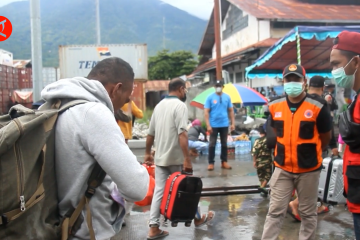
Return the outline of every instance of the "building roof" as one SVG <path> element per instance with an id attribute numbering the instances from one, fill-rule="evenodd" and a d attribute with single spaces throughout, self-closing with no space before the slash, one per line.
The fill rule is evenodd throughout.
<path id="1" fill-rule="evenodd" d="M 238 7 L 242 10 L 259 19 L 263 19 L 275 21 L 294 22 L 314 22 L 318 23 L 322 22 L 335 23 L 360 23 L 360 5 L 345 5 L 323 4 L 315 4 L 305 3 L 298 0 L 221 0 L 221 11 L 222 21 L 225 19 L 230 3 Z M 215 42 L 214 33 L 214 14 L 212 12 L 199 49 L 198 51 L 198 55 L 206 55 L 210 54 Z"/>
<path id="2" fill-rule="evenodd" d="M 168 87 L 170 80 L 150 80 L 146 82 L 145 87 L 146 92 L 151 92 L 151 91 L 155 92 L 162 91 L 168 91 Z M 187 81 L 186 83 L 186 87 L 189 88 L 191 87 L 191 83 Z"/>
<path id="3" fill-rule="evenodd" d="M 222 64 L 224 65 L 229 64 L 232 62 L 241 60 L 246 52 L 260 48 L 262 48 L 266 47 L 266 48 L 270 47 L 274 44 L 280 39 L 277 38 L 269 38 L 264 40 L 248 46 L 244 48 L 238 50 L 226 55 L 222 56 Z M 205 63 L 200 65 L 196 68 L 192 74 L 192 75 L 197 74 L 203 72 L 207 70 L 214 69 L 216 66 L 216 58 Z"/>
<path id="4" fill-rule="evenodd" d="M 237 6 L 242 10 L 260 19 L 293 20 L 325 20 L 333 22 L 349 22 L 360 21 L 360 5 L 345 5 L 323 4 L 304 3 L 298 0 L 249 0 L 230 0 L 228 1 Z"/>

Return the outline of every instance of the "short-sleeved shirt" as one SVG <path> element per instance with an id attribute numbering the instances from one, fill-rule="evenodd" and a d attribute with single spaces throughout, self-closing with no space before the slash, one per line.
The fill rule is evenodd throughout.
<path id="1" fill-rule="evenodd" d="M 183 152 L 180 146 L 179 139 L 179 135 L 187 130 L 188 110 L 184 102 L 180 101 L 177 97 L 173 96 L 168 96 L 160 102 L 155 108 L 152 115 L 149 128 L 149 132 L 148 134 L 155 137 L 155 145 L 156 149 L 154 163 L 158 166 L 163 166 L 182 165 L 184 160 Z"/>
<path id="2" fill-rule="evenodd" d="M 228 94 L 222 93 L 220 96 L 215 93 L 212 94 L 207 97 L 204 107 L 206 109 L 210 109 L 209 119 L 211 127 L 219 128 L 220 127 L 228 127 L 229 125 L 229 120 L 228 109 L 233 107 L 230 96 Z"/>
<path id="3" fill-rule="evenodd" d="M 271 149 L 267 148 L 266 138 L 265 136 L 257 139 L 256 138 L 254 145 L 252 149 L 252 155 L 255 157 L 258 169 L 259 168 L 264 167 L 270 165 L 272 162 Z"/>

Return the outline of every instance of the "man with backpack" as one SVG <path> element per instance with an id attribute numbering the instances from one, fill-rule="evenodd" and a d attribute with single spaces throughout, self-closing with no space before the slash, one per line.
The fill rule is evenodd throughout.
<path id="1" fill-rule="evenodd" d="M 65 79 L 49 85 L 42 92 L 42 98 L 49 102 L 58 99 L 68 100 L 73 99 L 81 99 L 89 102 L 72 107 L 60 115 L 57 122 L 55 132 L 55 165 L 58 188 L 59 208 L 62 218 L 70 210 L 76 207 L 86 188 L 89 175 L 97 162 L 106 173 L 106 176 L 92 197 L 89 205 L 92 216 L 92 222 L 96 239 L 109 239 L 119 232 L 125 212 L 123 206 L 114 201 L 111 197 L 113 191 L 110 187 L 113 180 L 121 195 L 129 201 L 138 201 L 143 199 L 148 191 L 149 177 L 145 168 L 139 164 L 135 156 L 127 146 L 124 137 L 114 118 L 114 110 L 119 109 L 128 101 L 133 88 L 134 73 L 130 65 L 126 62 L 119 58 L 113 57 L 100 61 L 92 70 L 87 79 L 79 77 L 71 79 Z M 74 239 L 90 239 L 89 229 L 85 220 L 74 234 Z M 84 220 L 87 215 L 83 212 Z"/>

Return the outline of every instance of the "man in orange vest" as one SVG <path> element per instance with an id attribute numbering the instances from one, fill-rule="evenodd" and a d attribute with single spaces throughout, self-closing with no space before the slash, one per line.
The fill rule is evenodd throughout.
<path id="1" fill-rule="evenodd" d="M 360 136 L 360 131 L 359 127 L 360 121 L 360 99 L 358 96 L 360 89 L 360 57 L 360 33 L 354 32 L 342 31 L 334 41 L 334 45 L 330 57 L 330 61 L 333 69 L 332 74 L 337 86 L 341 88 L 352 88 L 357 94 L 352 104 L 351 104 L 346 112 L 351 116 L 351 119 L 343 117 L 343 114 L 340 114 L 339 127 L 340 133 L 342 138 L 347 145 L 344 152 L 343 172 L 344 180 L 344 194 L 347 198 L 347 204 L 349 211 L 353 213 L 354 225 L 356 240 L 360 240 Z"/>
<path id="2" fill-rule="evenodd" d="M 302 221 L 299 236 L 300 240 L 314 239 L 317 225 L 317 196 L 320 173 L 322 166 L 322 149 L 325 149 L 329 142 L 331 129 L 331 117 L 325 101 L 320 96 L 307 94 L 305 88 L 307 82 L 305 69 L 301 66 L 296 64 L 291 64 L 284 69 L 283 75 L 285 96 L 276 99 L 269 103 L 269 110 L 271 115 L 270 122 L 276 133 L 277 138 L 274 162 L 276 168 L 269 183 L 271 190 L 269 210 L 265 222 L 262 240 L 273 240 L 277 239 L 283 222 L 293 190 L 297 189 L 299 201 L 299 211 Z"/>

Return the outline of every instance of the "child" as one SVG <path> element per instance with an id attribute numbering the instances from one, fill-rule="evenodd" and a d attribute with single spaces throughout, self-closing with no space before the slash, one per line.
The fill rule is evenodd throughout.
<path id="1" fill-rule="evenodd" d="M 266 138 L 266 133 L 263 127 L 264 126 L 260 126 L 258 130 L 260 134 L 260 138 L 256 139 L 252 150 L 253 162 L 254 168 L 256 168 L 260 184 L 259 190 L 260 190 L 263 196 L 267 196 L 268 192 L 267 192 L 266 188 L 265 188 L 271 177 L 272 173 L 272 158 L 271 151 L 272 150 L 267 147 Z"/>

